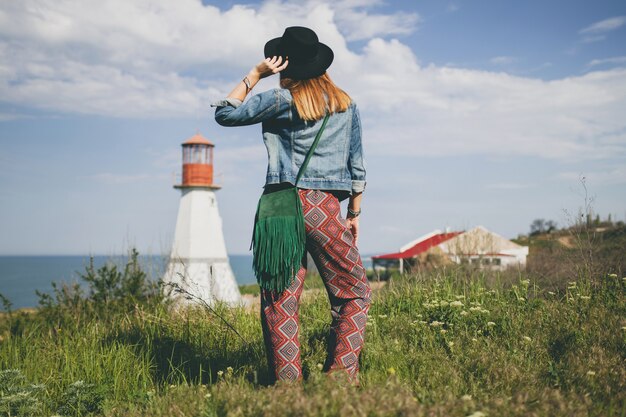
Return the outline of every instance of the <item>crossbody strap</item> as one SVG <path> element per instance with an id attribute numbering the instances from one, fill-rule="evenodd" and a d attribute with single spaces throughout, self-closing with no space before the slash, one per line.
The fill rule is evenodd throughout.
<path id="1" fill-rule="evenodd" d="M 303 163 L 298 172 L 295 185 L 297 185 L 301 177 L 305 172 L 308 165 L 309 161 L 312 156 L 317 145 L 321 137 L 329 117 L 329 114 L 327 113 L 323 121 L 322 125 L 315 138 L 315 139 L 308 152 Z"/>

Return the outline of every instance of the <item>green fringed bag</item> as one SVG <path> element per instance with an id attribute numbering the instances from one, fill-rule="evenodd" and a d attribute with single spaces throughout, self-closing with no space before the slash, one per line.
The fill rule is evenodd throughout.
<path id="1" fill-rule="evenodd" d="M 328 113 L 324 119 L 321 127 L 298 172 L 294 186 L 262 195 L 259 201 L 256 213 L 252 240 L 253 258 L 253 268 L 260 287 L 280 293 L 292 284 L 306 250 L 306 239 L 303 209 L 298 193 L 297 185 L 306 168 L 317 145 L 328 120 Z"/>

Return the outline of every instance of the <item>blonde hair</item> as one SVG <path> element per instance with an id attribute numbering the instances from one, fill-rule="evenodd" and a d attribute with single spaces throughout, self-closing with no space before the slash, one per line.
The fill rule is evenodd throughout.
<path id="1" fill-rule="evenodd" d="M 349 95 L 334 84 L 326 72 L 320 76 L 314 78 L 303 80 L 295 80 L 287 78 L 281 78 L 280 83 L 281 87 L 289 89 L 293 99 L 293 103 L 301 119 L 311 121 L 318 120 L 324 117 L 327 110 L 331 113 L 346 111 L 352 101 Z"/>

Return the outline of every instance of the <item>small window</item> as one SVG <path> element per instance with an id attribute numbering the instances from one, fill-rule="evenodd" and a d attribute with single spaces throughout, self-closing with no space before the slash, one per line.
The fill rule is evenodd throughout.
<path id="1" fill-rule="evenodd" d="M 497 266 L 501 265 L 501 259 L 499 258 L 493 258 L 492 260 L 492 264 L 495 265 L 499 265 Z"/>

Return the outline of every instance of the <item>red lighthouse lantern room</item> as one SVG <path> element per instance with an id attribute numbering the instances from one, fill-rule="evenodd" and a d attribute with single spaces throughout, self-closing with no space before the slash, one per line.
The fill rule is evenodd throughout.
<path id="1" fill-rule="evenodd" d="M 199 187 L 213 189 L 219 189 L 221 187 L 213 183 L 213 152 L 214 144 L 198 133 L 182 144 L 183 157 L 182 184 L 174 186 L 176 188 Z"/>

